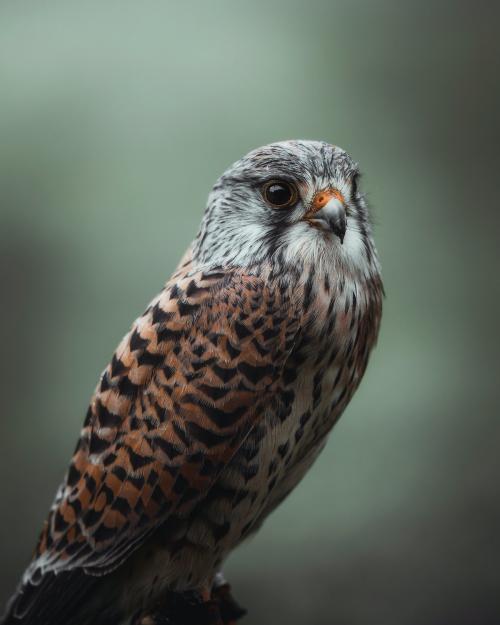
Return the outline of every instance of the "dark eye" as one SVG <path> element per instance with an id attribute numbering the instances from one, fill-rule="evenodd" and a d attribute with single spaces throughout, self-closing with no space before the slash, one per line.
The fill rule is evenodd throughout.
<path id="1" fill-rule="evenodd" d="M 285 181 L 274 180 L 266 183 L 263 188 L 263 196 L 267 203 L 276 208 L 283 208 L 291 206 L 296 202 L 297 196 L 297 191 L 295 186 Z"/>

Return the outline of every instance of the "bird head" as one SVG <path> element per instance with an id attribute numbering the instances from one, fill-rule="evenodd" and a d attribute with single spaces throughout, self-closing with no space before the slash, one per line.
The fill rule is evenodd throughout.
<path id="1" fill-rule="evenodd" d="M 349 155 L 339 147 L 316 141 L 286 141 L 268 145 L 254 150 L 235 163 L 219 178 L 210 195 L 200 231 L 194 245 L 194 258 L 204 264 L 249 266 L 268 262 L 274 265 L 303 263 L 336 264 L 366 274 L 375 273 L 378 268 L 375 248 L 372 238 L 369 211 L 363 195 L 358 188 L 359 168 Z"/>

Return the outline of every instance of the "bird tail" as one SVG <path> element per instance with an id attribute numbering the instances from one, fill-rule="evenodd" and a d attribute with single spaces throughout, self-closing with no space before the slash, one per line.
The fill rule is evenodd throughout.
<path id="1" fill-rule="evenodd" d="M 9 602 L 5 614 L 0 620 L 0 625 L 110 625 L 120 621 L 121 615 L 115 608 L 116 603 L 112 601 L 112 597 L 105 597 L 101 592 L 94 592 L 101 581 L 100 578 L 88 576 L 80 570 L 44 574 L 39 583 L 35 584 L 29 581 L 21 583 L 16 592 Z M 102 607 L 97 604 L 96 599 L 102 599 Z"/>

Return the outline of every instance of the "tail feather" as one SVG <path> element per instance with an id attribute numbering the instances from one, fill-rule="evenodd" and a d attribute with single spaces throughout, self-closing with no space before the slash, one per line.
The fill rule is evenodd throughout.
<path id="1" fill-rule="evenodd" d="M 79 570 L 58 573 L 45 573 L 37 584 L 29 582 L 21 584 L 7 606 L 6 612 L 0 623 L 0 625 L 116 625 L 120 620 L 120 615 L 110 598 L 99 592 L 99 588 L 102 578 L 91 577 Z"/>

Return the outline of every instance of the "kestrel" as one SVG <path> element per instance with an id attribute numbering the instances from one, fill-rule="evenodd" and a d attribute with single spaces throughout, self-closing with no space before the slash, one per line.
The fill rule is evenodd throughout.
<path id="1" fill-rule="evenodd" d="M 172 277 L 121 342 L 95 389 L 72 461 L 43 528 L 36 551 L 6 612 L 4 625 L 110 625 L 151 621 L 147 615 L 181 595 L 192 598 L 190 605 L 210 605 L 215 623 L 226 623 L 220 589 L 225 587 L 221 567 L 229 552 L 253 533 L 299 482 L 323 449 L 330 431 L 360 383 L 379 330 L 383 290 L 367 204 L 358 187 L 359 166 L 341 148 L 317 141 L 286 141 L 256 149 L 231 166 L 212 187 L 199 232 Z"/>

